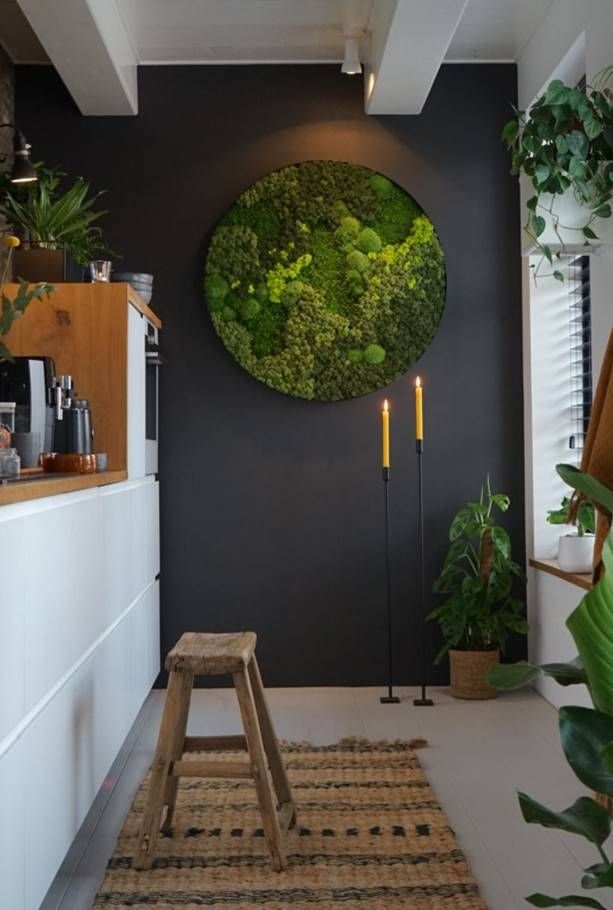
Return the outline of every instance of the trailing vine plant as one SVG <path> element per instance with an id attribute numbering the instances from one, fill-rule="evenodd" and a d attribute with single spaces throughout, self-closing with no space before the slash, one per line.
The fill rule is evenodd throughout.
<path id="1" fill-rule="evenodd" d="M 595 229 L 598 219 L 609 219 L 612 214 L 611 199 L 613 195 L 613 115 L 612 96 L 606 82 L 613 74 L 613 68 L 609 68 L 597 76 L 594 84 L 583 89 L 566 85 L 560 80 L 552 81 L 542 96 L 526 111 L 515 110 L 516 116 L 505 125 L 502 136 L 512 154 L 512 174 L 524 173 L 530 178 L 534 192 L 527 202 L 527 218 L 523 229 L 543 256 L 533 275 L 538 278 L 545 260 L 552 268 L 552 277 L 564 282 L 563 272 L 554 266 L 554 256 L 559 260 L 565 255 L 568 246 L 561 231 L 576 231 L 578 239 L 586 244 L 599 239 Z M 556 210 L 557 198 L 572 190 L 577 201 L 585 210 L 585 221 L 577 226 L 563 224 Z M 549 244 L 541 240 L 549 221 L 559 242 L 559 248 L 555 255 Z"/>

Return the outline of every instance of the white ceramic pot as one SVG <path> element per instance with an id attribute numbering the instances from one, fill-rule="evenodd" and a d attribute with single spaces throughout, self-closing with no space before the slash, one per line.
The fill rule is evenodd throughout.
<path id="1" fill-rule="evenodd" d="M 540 242 L 549 245 L 553 252 L 561 248 L 560 236 L 569 252 L 585 250 L 585 239 L 580 229 L 589 220 L 590 210 L 578 200 L 572 190 L 568 190 L 564 194 L 553 197 L 549 194 L 543 194 L 538 214 L 545 218 L 546 226 L 544 233 L 539 237 Z M 609 219 L 596 219 L 591 226 L 599 239 L 589 241 L 590 249 L 613 246 L 613 218 Z M 521 224 L 525 223 L 527 213 L 525 202 L 535 193 L 530 180 L 523 173 L 520 182 L 524 217 Z M 527 253 L 535 250 L 534 240 L 522 230 L 522 252 Z M 553 203 L 553 212 L 559 219 L 558 232 L 554 231 L 553 220 L 546 210 Z"/>
<path id="2" fill-rule="evenodd" d="M 583 574 L 591 572 L 593 567 L 594 542 L 595 538 L 593 534 L 586 534 L 579 536 L 575 534 L 560 537 L 559 542 L 558 563 L 561 569 L 567 572 Z"/>

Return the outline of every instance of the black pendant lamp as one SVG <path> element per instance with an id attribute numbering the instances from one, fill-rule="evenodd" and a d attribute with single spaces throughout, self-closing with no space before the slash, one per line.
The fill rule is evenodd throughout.
<path id="1" fill-rule="evenodd" d="M 13 147 L 14 160 L 10 176 L 10 182 L 16 184 L 31 183 L 38 180 L 37 172 L 30 160 L 30 146 L 22 132 L 13 123 L 2 123 L 0 127 L 12 128 L 14 132 Z"/>

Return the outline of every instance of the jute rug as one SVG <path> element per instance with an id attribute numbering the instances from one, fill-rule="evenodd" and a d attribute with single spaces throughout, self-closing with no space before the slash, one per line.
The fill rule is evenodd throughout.
<path id="1" fill-rule="evenodd" d="M 148 781 L 140 788 L 120 836 L 94 907 L 144 910 L 247 908 L 313 910 L 313 905 L 350 910 L 411 908 L 428 910 L 486 910 L 465 859 L 417 759 L 414 748 L 424 742 L 377 743 L 352 739 L 321 748 L 299 743 L 281 744 L 297 807 L 299 825 L 285 837 L 290 868 L 279 874 L 270 868 L 252 781 L 182 779 L 175 814 L 173 837 L 161 837 L 153 870 L 140 872 L 132 869 L 132 857 Z M 236 758 L 236 754 L 224 753 L 223 758 Z"/>

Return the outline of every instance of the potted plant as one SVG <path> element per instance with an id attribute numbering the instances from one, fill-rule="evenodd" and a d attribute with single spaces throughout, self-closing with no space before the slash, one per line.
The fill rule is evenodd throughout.
<path id="1" fill-rule="evenodd" d="M 572 246 L 597 243 L 603 220 L 612 218 L 611 199 L 613 192 L 613 109 L 606 83 L 611 74 L 604 70 L 595 87 L 589 85 L 584 89 L 569 86 L 555 79 L 527 112 L 516 110 L 516 116 L 505 125 L 502 135 L 512 153 L 512 173 L 521 175 L 530 189 L 526 203 L 526 219 L 524 231 L 532 246 L 542 252 L 542 258 L 534 273 L 537 278 L 545 261 L 552 267 L 552 275 L 560 281 L 564 280 L 562 272 L 554 267 L 554 254 L 559 258 Z"/>
<path id="2" fill-rule="evenodd" d="M 574 573 L 588 573 L 592 571 L 594 548 L 595 514 L 593 504 L 588 501 L 582 501 L 578 507 L 575 521 L 576 527 L 576 533 L 563 535 L 559 538 L 558 561 L 560 568 L 567 572 Z M 566 495 L 562 500 L 560 508 L 548 511 L 547 520 L 551 525 L 570 525 L 569 514 L 571 503 Z"/>
<path id="3" fill-rule="evenodd" d="M 522 575 L 519 565 L 512 560 L 510 538 L 505 529 L 496 523 L 496 511 L 506 512 L 510 503 L 509 497 L 500 493 L 492 493 L 488 476 L 478 501 L 470 502 L 458 512 L 451 523 L 449 533 L 450 546 L 439 577 L 434 586 L 436 592 L 445 596 L 444 602 L 430 613 L 428 619 L 438 620 L 445 642 L 436 659 L 437 664 L 449 652 L 451 684 L 451 694 L 457 698 L 482 699 L 495 697 L 496 691 L 487 683 L 487 674 L 490 668 L 499 662 L 500 650 L 504 651 L 506 640 L 510 633 L 526 634 L 527 624 L 523 614 L 524 605 L 513 593 L 515 583 Z"/>
<path id="4" fill-rule="evenodd" d="M 106 213 L 92 209 L 102 193 L 90 194 L 90 184 L 79 176 L 65 192 L 60 185 L 66 175 L 57 169 L 37 165 L 38 178 L 36 182 L 15 186 L 5 177 L 3 190 L 0 196 L 0 212 L 11 227 L 21 237 L 22 243 L 15 253 L 15 275 L 31 281 L 78 279 L 82 281 L 83 267 L 96 255 L 106 251 L 101 231 L 95 222 Z M 77 264 L 77 269 L 71 266 L 71 260 Z"/>
<path id="5" fill-rule="evenodd" d="M 41 283 L 31 286 L 27 280 L 20 278 L 18 290 L 12 300 L 3 290 L 11 264 L 11 258 L 20 242 L 18 237 L 6 233 L 2 238 L 2 242 L 8 250 L 0 283 L 0 363 L 4 360 L 13 361 L 11 353 L 3 339 L 9 332 L 14 322 L 21 317 L 33 299 L 40 299 L 44 296 L 48 296 L 55 290 L 51 284 Z"/>
<path id="6" fill-rule="evenodd" d="M 607 841 L 611 833 L 611 808 L 613 796 L 613 529 L 606 539 L 603 550 L 604 573 L 567 620 L 566 625 L 577 647 L 578 657 L 571 662 L 535 666 L 526 662 L 494 668 L 490 674 L 490 682 L 502 690 L 512 690 L 530 684 L 541 674 L 551 677 L 564 686 L 579 684 L 587 685 L 594 708 L 566 706 L 559 710 L 559 725 L 561 744 L 567 761 L 579 781 L 594 793 L 594 797 L 583 795 L 564 811 L 552 810 L 523 793 L 519 794 L 520 807 L 525 821 L 583 837 L 595 848 L 597 861 L 584 869 L 581 886 L 589 892 L 581 895 L 551 896 L 538 893 L 527 897 L 527 902 L 536 907 L 586 907 L 605 910 L 604 905 L 593 896 L 595 889 L 606 889 L 604 897 L 609 907 L 613 886 L 613 863 L 607 852 Z M 568 484 L 610 512 L 613 512 L 613 492 L 594 478 L 571 466 L 559 465 L 558 472 Z"/>

